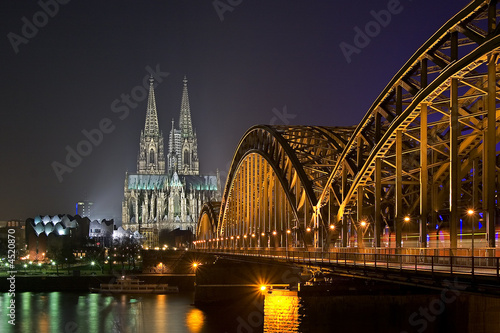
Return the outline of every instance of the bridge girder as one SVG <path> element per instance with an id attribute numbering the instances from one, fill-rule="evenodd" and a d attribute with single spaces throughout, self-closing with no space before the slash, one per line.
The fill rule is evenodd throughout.
<path id="1" fill-rule="evenodd" d="M 418 231 L 420 247 L 426 247 L 430 227 L 440 231 L 446 229 L 449 234 L 449 248 L 457 249 L 458 224 L 466 209 L 472 207 L 483 216 L 486 223 L 487 245 L 494 248 L 498 186 L 498 158 L 496 147 L 500 134 L 498 80 L 499 75 L 500 31 L 496 26 L 499 15 L 496 1 L 473 1 L 438 30 L 408 61 L 388 84 L 356 127 L 270 126 L 261 125 L 250 128 L 238 144 L 228 176 L 217 227 L 217 239 L 228 239 L 227 227 L 233 236 L 253 235 L 263 225 L 255 223 L 255 216 L 262 216 L 263 220 L 291 214 L 286 223 L 279 225 L 281 233 L 294 227 L 301 239 L 296 237 L 295 246 L 326 244 L 340 234 L 325 232 L 328 225 L 340 226 L 342 246 L 351 245 L 349 235 L 357 234 L 357 246 L 364 246 L 365 232 L 373 241 L 371 246 L 380 247 L 383 229 L 395 234 L 394 247 L 401 247 L 405 216 L 410 218 L 408 229 Z M 303 233 L 308 227 L 316 231 L 312 241 Z M 276 223 L 265 231 L 269 232 L 279 229 Z M 275 210 L 279 200 L 282 211 Z M 265 205 L 267 212 L 259 212 Z"/>

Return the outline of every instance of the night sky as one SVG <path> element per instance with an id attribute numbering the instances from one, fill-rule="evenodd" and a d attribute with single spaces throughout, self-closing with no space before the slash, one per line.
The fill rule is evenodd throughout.
<path id="1" fill-rule="evenodd" d="M 271 124 L 344 126 L 357 124 L 389 81 L 417 49 L 440 27 L 470 1 L 463 0 L 399 0 L 385 0 L 351 1 L 246 0 L 94 1 L 59 0 L 57 9 L 54 0 L 30 1 L 4 0 L 0 2 L 1 28 L 1 53 L 0 82 L 2 117 L 0 124 L 0 220 L 29 218 L 37 215 L 74 214 L 76 201 L 86 198 L 94 202 L 93 218 L 113 218 L 120 222 L 125 171 L 135 172 L 140 133 L 145 121 L 146 103 L 140 87 L 150 68 L 161 80 L 155 90 L 159 122 L 167 145 L 172 117 L 178 126 L 183 76 L 187 76 L 193 124 L 198 136 L 198 150 L 201 172 L 215 174 L 216 169 L 226 174 L 236 146 L 247 129 L 256 124 Z M 101 139 L 97 135 L 86 156 L 68 166 L 66 162 L 67 148 L 76 150 L 86 138 L 85 134 L 103 125 L 106 130 Z M 368 26 L 371 40 L 358 40 L 358 49 L 347 57 L 342 53 L 341 44 L 355 47 L 356 26 L 363 32 Z M 66 165 L 67 171 L 57 177 L 53 164 Z M 128 106 L 121 98 L 125 95 L 131 95 Z M 378 15 L 381 23 L 377 23 L 372 10 Z M 43 2 L 49 14 L 43 14 Z"/>

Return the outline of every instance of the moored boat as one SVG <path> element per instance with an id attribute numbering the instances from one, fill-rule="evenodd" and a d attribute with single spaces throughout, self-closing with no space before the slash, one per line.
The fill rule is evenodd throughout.
<path id="1" fill-rule="evenodd" d="M 170 286 L 167 284 L 147 284 L 142 281 L 138 279 L 123 276 L 119 279 L 117 279 L 115 283 L 111 284 L 100 284 L 99 288 L 90 287 L 90 292 L 110 293 L 131 294 L 161 294 L 178 293 L 179 291 L 178 286 Z"/>

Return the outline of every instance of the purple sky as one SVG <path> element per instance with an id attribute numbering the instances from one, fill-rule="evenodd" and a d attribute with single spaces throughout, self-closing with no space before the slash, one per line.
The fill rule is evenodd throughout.
<path id="1" fill-rule="evenodd" d="M 1 27 L 1 47 L 0 88 L 2 99 L 2 119 L 0 123 L 0 143 L 1 161 L 0 220 L 23 219 L 40 214 L 74 213 L 75 202 L 86 197 L 95 202 L 94 217 L 112 217 L 121 221 L 121 204 L 125 171 L 135 172 L 140 132 L 144 125 L 146 100 L 138 101 L 147 66 L 169 73 L 155 89 L 160 128 L 167 137 L 173 117 L 178 125 L 183 76 L 187 74 L 193 123 L 198 135 L 200 166 L 202 173 L 215 173 L 217 167 L 224 175 L 240 138 L 254 124 L 273 124 L 343 126 L 357 124 L 388 82 L 414 52 L 441 26 L 469 2 L 464 0 L 381 0 L 359 1 L 236 0 L 108 1 L 29 1 L 5 0 L 0 3 Z M 81 161 L 73 161 L 72 173 L 65 172 L 58 178 L 53 168 L 54 161 L 66 166 L 67 147 L 74 149 L 86 138 L 83 132 L 98 128 L 106 118 L 111 128 Z M 340 47 L 341 43 L 355 47 L 356 27 L 371 34 L 370 40 L 358 39 L 357 53 L 351 53 L 348 62 Z M 127 113 L 115 112 L 117 106 L 123 106 L 121 95 L 136 93 Z M 50 15 L 43 13 L 43 2 Z"/>

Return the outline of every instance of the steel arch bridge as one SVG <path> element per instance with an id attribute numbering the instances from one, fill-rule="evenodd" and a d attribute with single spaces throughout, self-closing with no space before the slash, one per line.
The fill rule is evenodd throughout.
<path id="1" fill-rule="evenodd" d="M 204 207 L 198 224 L 196 248 L 332 248 L 336 247 L 447 248 L 453 253 L 472 246 L 475 232 L 477 247 L 493 249 L 496 245 L 498 190 L 499 97 L 498 91 L 500 40 L 499 13 L 496 1 L 473 1 L 441 27 L 406 63 L 391 80 L 356 127 L 283 126 L 254 126 L 246 132 L 236 149 L 220 205 L 209 204 Z"/>

